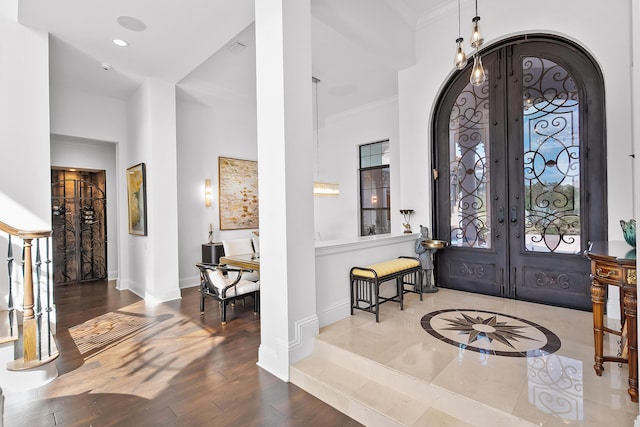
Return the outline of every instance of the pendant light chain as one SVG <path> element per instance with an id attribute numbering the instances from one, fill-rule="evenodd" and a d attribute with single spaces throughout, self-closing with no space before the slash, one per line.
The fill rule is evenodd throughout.
<path id="1" fill-rule="evenodd" d="M 454 65 L 456 69 L 460 70 L 464 69 L 467 63 L 467 57 L 464 51 L 463 39 L 461 36 L 461 29 L 460 6 L 460 0 L 458 0 L 458 37 L 456 40 L 456 53 L 454 59 Z"/>
<path id="2" fill-rule="evenodd" d="M 460 4 L 460 0 L 458 0 L 458 38 L 461 38 L 461 21 L 460 8 L 461 10 Z M 476 13 L 477 15 L 477 10 Z M 477 8 L 477 5 L 476 6 Z"/>
<path id="3" fill-rule="evenodd" d="M 481 86 L 486 80 L 486 75 L 479 52 L 480 46 L 484 43 L 484 39 L 481 34 L 479 24 L 480 19 L 478 12 L 477 0 L 475 0 L 475 15 L 472 21 L 472 33 L 470 43 L 475 50 L 473 57 L 474 58 L 474 62 L 470 77 L 470 83 L 474 86 Z"/>

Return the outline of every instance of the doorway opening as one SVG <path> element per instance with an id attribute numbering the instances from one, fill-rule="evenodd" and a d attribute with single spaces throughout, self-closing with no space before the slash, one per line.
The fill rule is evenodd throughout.
<path id="1" fill-rule="evenodd" d="M 455 74 L 444 89 L 436 107 L 434 127 L 434 165 L 440 177 L 435 183 L 434 223 L 439 236 L 447 236 L 452 245 L 438 254 L 436 267 L 440 286 L 456 289 L 587 310 L 591 309 L 589 263 L 583 254 L 589 241 L 606 240 L 607 227 L 604 81 L 599 68 L 593 58 L 573 42 L 551 35 L 524 35 L 506 40 L 482 53 L 487 79 L 481 86 L 472 86 L 469 81 L 469 67 Z"/>
<path id="2" fill-rule="evenodd" d="M 52 225 L 53 233 L 52 242 L 53 280 L 55 285 L 92 281 L 107 278 L 106 180 L 105 170 L 98 171 L 52 168 L 51 172 L 52 192 Z"/>

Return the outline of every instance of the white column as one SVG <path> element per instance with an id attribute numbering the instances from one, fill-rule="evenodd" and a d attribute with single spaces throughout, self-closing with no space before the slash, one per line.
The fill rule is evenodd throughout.
<path id="1" fill-rule="evenodd" d="M 122 270 L 130 274 L 122 284 L 146 299 L 158 301 L 165 301 L 180 298 L 178 266 L 177 185 L 176 118 L 175 84 L 154 78 L 148 78 L 130 100 L 129 114 L 130 120 L 125 169 L 139 163 L 145 163 L 146 168 L 147 214 L 147 236 L 129 235 L 126 214 L 122 222 L 125 226 L 122 232 L 126 237 L 122 239 L 128 246 L 128 259 Z M 126 209 L 127 204 L 126 183 L 120 201 Z M 126 171 L 121 171 L 123 177 Z"/>
<path id="2" fill-rule="evenodd" d="M 315 274 L 315 252 L 313 240 L 313 159 L 310 6 L 310 0 L 255 0 L 256 29 L 257 117 L 261 251 L 261 342 L 257 364 L 287 382 L 289 378 L 289 365 L 310 353 L 312 340 L 319 330 L 316 312 Z"/>

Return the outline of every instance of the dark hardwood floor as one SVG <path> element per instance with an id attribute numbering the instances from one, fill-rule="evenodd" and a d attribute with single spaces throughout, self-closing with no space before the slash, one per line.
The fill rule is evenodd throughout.
<path id="1" fill-rule="evenodd" d="M 233 426 L 358 426 L 358 423 L 292 384 L 283 382 L 256 365 L 260 333 L 259 319 L 254 315 L 251 301 L 228 308 L 228 324 L 220 325 L 218 304 L 208 299 L 205 316 L 199 314 L 198 288 L 182 290 L 183 299 L 155 305 L 147 304 L 129 291 L 116 291 L 114 283 L 93 282 L 55 287 L 54 294 L 57 312 L 57 339 L 60 355 L 56 362 L 59 375 L 54 381 L 37 389 L 18 393 L 6 393 L 4 422 L 7 426 Z"/>

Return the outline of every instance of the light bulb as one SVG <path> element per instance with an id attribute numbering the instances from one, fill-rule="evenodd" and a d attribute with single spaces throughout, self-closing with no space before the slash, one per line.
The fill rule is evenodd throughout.
<path id="1" fill-rule="evenodd" d="M 484 43 L 484 39 L 481 34 L 479 26 L 480 16 L 475 16 L 472 20 L 473 25 L 471 38 L 470 39 L 470 45 L 474 48 L 478 48 Z"/>
<path id="2" fill-rule="evenodd" d="M 455 67 L 459 70 L 461 70 L 466 66 L 467 62 L 467 57 L 464 51 L 463 40 L 463 38 L 458 38 L 456 41 L 457 47 L 456 54 L 454 59 L 454 63 Z"/>
<path id="3" fill-rule="evenodd" d="M 476 53 L 474 56 L 474 62 L 470 78 L 470 83 L 474 86 L 480 86 L 485 82 L 486 78 L 486 74 L 482 64 L 481 57 Z"/>

